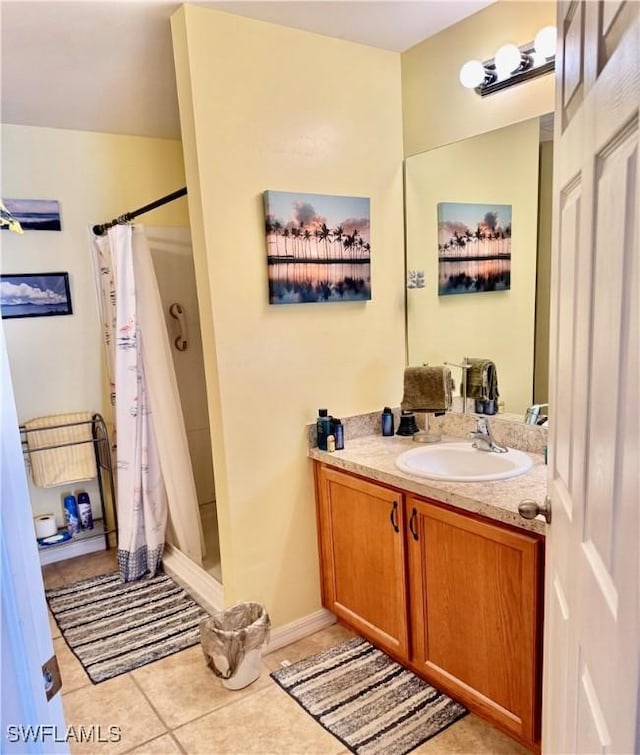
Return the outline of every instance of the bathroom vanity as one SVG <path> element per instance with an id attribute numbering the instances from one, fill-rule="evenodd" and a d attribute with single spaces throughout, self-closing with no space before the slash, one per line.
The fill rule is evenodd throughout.
<path id="1" fill-rule="evenodd" d="M 343 451 L 330 454 L 313 447 L 309 453 L 314 462 L 323 605 L 345 623 L 412 670 L 531 749 L 539 751 L 540 727 L 544 561 L 544 521 L 520 519 L 516 505 L 525 497 L 544 500 L 547 473 L 541 456 L 535 455 L 533 470 L 519 477 L 491 482 L 457 483 L 428 480 L 404 473 L 394 465 L 398 455 L 413 444 L 410 438 L 370 436 L 351 439 Z"/>

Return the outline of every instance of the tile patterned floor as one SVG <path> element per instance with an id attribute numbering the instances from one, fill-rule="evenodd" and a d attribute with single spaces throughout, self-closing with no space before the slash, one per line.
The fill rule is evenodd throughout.
<path id="1" fill-rule="evenodd" d="M 93 685 L 74 655 L 70 651 L 50 615 L 51 632 L 63 679 L 62 699 L 68 725 L 81 726 L 101 725 L 101 732 L 108 732 L 110 726 L 120 726 L 121 740 L 117 742 L 70 743 L 72 755 L 129 753 L 137 755 L 251 755 L 342 755 L 347 752 L 342 744 L 322 728 L 270 679 L 269 672 L 279 667 L 282 660 L 293 662 L 341 642 L 353 634 L 338 624 L 265 656 L 262 676 L 246 689 L 237 691 L 227 690 L 206 666 L 199 645 L 100 684 Z M 414 751 L 415 755 L 455 753 L 469 755 L 524 755 L 527 751 L 474 715 L 470 714 Z M 113 570 L 116 566 L 114 551 L 96 553 L 43 567 L 45 587 L 54 587 Z"/>

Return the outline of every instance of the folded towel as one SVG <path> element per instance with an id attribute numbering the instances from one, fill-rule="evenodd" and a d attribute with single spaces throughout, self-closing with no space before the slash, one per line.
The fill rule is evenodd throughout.
<path id="1" fill-rule="evenodd" d="M 94 443 L 81 441 L 92 441 L 92 415 L 89 411 L 69 414 L 53 415 L 33 419 L 24 423 L 25 432 L 33 481 L 37 486 L 45 488 L 70 484 L 94 478 L 97 474 L 94 450 Z M 48 447 L 72 442 L 78 444 L 54 448 Z M 84 424 L 71 424 L 83 421 Z M 51 427 L 59 425 L 63 427 Z"/>
<path id="2" fill-rule="evenodd" d="M 402 410 L 407 410 L 431 413 L 445 411 L 451 408 L 453 383 L 449 367 L 439 366 L 425 366 L 423 367 L 407 367 L 404 372 L 404 393 L 401 405 Z"/>
<path id="3" fill-rule="evenodd" d="M 490 360 L 474 358 L 470 358 L 466 361 L 472 366 L 466 371 L 466 393 L 467 397 L 484 401 L 497 400 L 499 395 L 498 390 L 497 371 L 494 363 Z"/>

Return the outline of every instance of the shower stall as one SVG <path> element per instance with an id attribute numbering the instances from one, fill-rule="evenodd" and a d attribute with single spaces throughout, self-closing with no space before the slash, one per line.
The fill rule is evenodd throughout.
<path id="1" fill-rule="evenodd" d="M 197 294 L 190 233 L 188 228 L 146 226 L 145 229 L 162 302 L 183 414 L 204 537 L 203 568 L 222 584 L 215 490 L 208 408 Z"/>

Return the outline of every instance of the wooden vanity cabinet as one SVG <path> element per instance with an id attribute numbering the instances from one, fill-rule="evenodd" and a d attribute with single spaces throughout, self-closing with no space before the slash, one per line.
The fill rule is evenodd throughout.
<path id="1" fill-rule="evenodd" d="M 405 552 L 403 496 L 397 492 L 316 463 L 317 509 L 322 578 L 323 605 L 379 647 L 402 660 L 408 659 L 407 587 L 405 577 Z"/>
<path id="2" fill-rule="evenodd" d="M 315 462 L 323 605 L 361 634 L 438 687 L 533 750 L 539 750 L 541 704 L 543 553 L 543 537 L 456 510 L 428 499 L 406 494 Z"/>
<path id="3" fill-rule="evenodd" d="M 408 571 L 410 578 L 411 665 L 435 685 L 528 744 L 539 741 L 541 667 L 543 542 L 538 535 L 505 527 L 473 516 L 458 513 L 435 503 L 409 495 L 406 499 L 406 515 L 408 519 Z"/>

